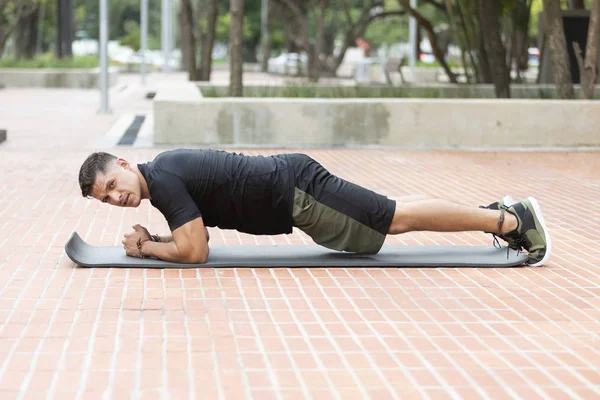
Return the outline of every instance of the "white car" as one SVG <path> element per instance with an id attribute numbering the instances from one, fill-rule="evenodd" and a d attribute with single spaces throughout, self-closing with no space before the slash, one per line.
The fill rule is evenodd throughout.
<path id="1" fill-rule="evenodd" d="M 296 75 L 298 72 L 298 68 L 301 68 L 304 72 L 306 69 L 307 57 L 305 54 L 291 53 L 284 53 L 276 57 L 269 59 L 267 69 L 268 73 L 278 74 L 285 75 Z"/>

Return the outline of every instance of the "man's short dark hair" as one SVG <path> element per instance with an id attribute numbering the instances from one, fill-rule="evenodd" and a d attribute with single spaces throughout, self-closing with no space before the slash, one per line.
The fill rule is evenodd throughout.
<path id="1" fill-rule="evenodd" d="M 86 159 L 82 165 L 79 174 L 79 182 L 83 197 L 90 197 L 95 180 L 98 172 L 105 174 L 110 168 L 110 164 L 118 158 L 111 154 L 104 152 L 95 152 Z"/>

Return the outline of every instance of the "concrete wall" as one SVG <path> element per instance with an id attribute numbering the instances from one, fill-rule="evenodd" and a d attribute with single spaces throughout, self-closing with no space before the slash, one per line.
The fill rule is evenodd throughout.
<path id="1" fill-rule="evenodd" d="M 154 140 L 156 144 L 173 145 L 308 146 L 334 146 L 371 145 L 431 149 L 440 148 L 600 146 L 600 101 L 453 99 L 340 99 L 202 98 L 199 91 L 189 90 L 186 94 L 176 87 L 159 91 L 154 102 Z"/>
<path id="2" fill-rule="evenodd" d="M 8 68 L 4 69 L 0 69 L 0 85 L 7 87 L 26 87 L 49 88 L 71 88 L 94 89 L 99 87 L 99 78 L 100 72 L 98 68 L 92 69 L 25 69 Z M 118 68 L 109 68 L 109 85 L 114 87 L 118 78 Z"/>

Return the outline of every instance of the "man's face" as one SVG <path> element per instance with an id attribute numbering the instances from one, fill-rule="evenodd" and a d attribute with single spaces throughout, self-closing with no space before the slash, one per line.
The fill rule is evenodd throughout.
<path id="1" fill-rule="evenodd" d="M 108 169 L 105 174 L 99 172 L 96 177 L 92 192 L 93 197 L 103 202 L 122 207 L 137 207 L 141 201 L 141 190 L 139 178 L 131 168 L 128 162 L 122 159 L 118 159 L 111 168 Z"/>

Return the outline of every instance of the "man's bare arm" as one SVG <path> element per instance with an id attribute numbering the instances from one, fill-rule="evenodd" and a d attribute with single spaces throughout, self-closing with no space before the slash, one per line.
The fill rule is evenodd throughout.
<path id="1" fill-rule="evenodd" d="M 165 243 L 167 243 L 173 241 L 173 236 L 171 235 L 167 235 L 163 236 L 155 235 L 158 236 L 160 238 L 160 242 Z M 205 226 L 205 231 L 207 242 L 209 242 L 210 238 L 210 236 L 207 228 Z"/>
<path id="2" fill-rule="evenodd" d="M 204 226 L 202 218 L 198 218 L 185 224 L 173 231 L 170 242 L 163 242 L 161 236 L 161 242 L 146 241 L 142 243 L 141 252 L 142 256 L 150 256 L 158 258 L 165 261 L 188 263 L 205 263 L 209 253 L 207 229 Z"/>

